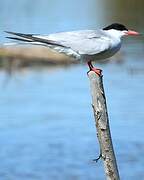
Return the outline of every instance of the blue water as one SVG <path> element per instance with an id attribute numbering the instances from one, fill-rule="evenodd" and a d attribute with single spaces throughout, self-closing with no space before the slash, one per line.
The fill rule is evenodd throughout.
<path id="1" fill-rule="evenodd" d="M 89 85 L 89 81 L 87 77 L 87 67 L 84 65 L 75 65 L 68 67 L 62 67 L 26 68 L 14 71 L 11 77 L 4 70 L 0 69 L 0 180 L 104 180 L 104 174 L 103 165 L 101 161 L 96 164 L 91 161 L 98 156 L 99 150 L 91 105 L 91 99 Z M 143 38 L 126 38 L 120 54 L 117 58 L 117 63 L 113 61 L 107 64 L 98 64 L 99 67 L 103 69 L 105 91 L 107 99 L 110 122 L 114 146 L 118 163 L 121 179 L 128 180 L 144 179 L 144 110 L 144 61 Z M 139 22 L 139 17 L 142 17 L 143 7 L 139 4 L 140 11 L 133 11 L 137 20 L 128 22 L 128 17 L 131 18 L 131 11 L 116 8 L 116 4 L 111 0 L 112 6 L 106 6 L 106 1 L 86 0 L 73 1 L 43 0 L 40 1 L 36 0 L 18 0 L 12 1 L 10 0 L 0 1 L 0 39 L 1 43 L 6 42 L 4 30 L 10 30 L 31 33 L 46 33 L 76 29 L 86 29 L 99 27 L 116 18 L 122 20 L 122 15 L 126 14 L 127 20 L 124 16 L 123 21 L 128 23 L 143 32 L 143 21 Z M 136 7 L 133 2 L 131 6 Z M 110 19 L 113 12 L 113 19 Z"/>
<path id="2" fill-rule="evenodd" d="M 91 100 L 89 86 L 89 82 L 86 73 L 86 66 L 73 66 L 69 68 L 57 68 L 52 71 L 49 69 L 42 69 L 38 71 L 31 68 L 21 72 L 16 72 L 6 84 L 4 83 L 6 77 L 5 72 L 1 72 L 0 99 L 0 116 L 1 120 L 0 127 L 0 157 L 1 161 L 0 166 L 0 179 L 90 179 L 104 179 L 103 166 L 101 162 L 95 164 L 90 161 L 97 156 L 99 152 L 99 148 L 97 142 L 93 115 L 91 105 Z M 124 62 L 125 66 L 113 63 L 105 65 L 99 65 L 104 70 L 104 79 L 105 89 L 107 97 L 109 114 L 113 140 L 122 179 L 144 179 L 144 170 L 143 172 L 144 162 L 143 154 L 144 148 L 144 119 L 143 103 L 144 95 L 144 85 L 143 81 L 144 73 L 133 75 L 127 67 L 128 62 Z M 141 68 L 144 62 L 140 61 L 135 68 Z M 130 171 L 133 165 L 134 171 Z M 135 64 L 132 59 L 132 64 Z"/>

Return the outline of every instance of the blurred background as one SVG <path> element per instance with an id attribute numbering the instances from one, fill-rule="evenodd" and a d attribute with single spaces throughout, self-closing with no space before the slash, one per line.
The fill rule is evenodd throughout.
<path id="1" fill-rule="evenodd" d="M 77 64 L 62 55 L 56 54 L 46 49 L 42 50 L 38 53 L 32 49 L 16 49 L 20 47 L 12 47 L 15 49 L 5 49 L 2 44 L 8 41 L 5 37 L 5 30 L 27 33 L 45 34 L 62 31 L 67 31 L 83 29 L 95 29 L 104 27 L 114 22 L 119 22 L 126 25 L 129 28 L 144 33 L 144 13 L 143 9 L 144 5 L 144 1 L 128 0 L 66 0 L 17 0 L 13 1 L 9 0 L 0 0 L 0 42 L 1 46 L 0 51 L 0 148 L 0 180 L 88 180 L 103 180 L 105 176 L 102 162 L 92 163 L 92 159 L 96 158 L 99 154 L 99 147 L 96 136 L 96 132 L 91 104 L 91 99 L 89 85 L 89 81 L 86 73 L 88 69 L 86 65 Z M 114 146 L 121 178 L 121 179 L 126 180 L 144 179 L 144 107 L 143 103 L 144 97 L 144 48 L 143 37 L 125 37 L 121 51 L 106 64 L 95 64 L 99 67 L 103 69 L 105 91 L 107 99 L 110 122 Z M 29 50 L 30 55 L 25 57 Z M 54 61 L 58 58 L 58 63 Z"/>

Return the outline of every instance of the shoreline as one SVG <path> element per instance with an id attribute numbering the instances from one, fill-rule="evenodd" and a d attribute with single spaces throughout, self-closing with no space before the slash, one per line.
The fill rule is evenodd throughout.
<path id="1" fill-rule="evenodd" d="M 74 59 L 67 56 L 61 53 L 56 52 L 46 47 L 36 46 L 23 46 L 19 45 L 21 46 L 0 46 L 0 67 L 6 66 L 4 65 L 7 64 L 18 64 L 18 66 L 22 67 L 34 65 L 50 65 L 48 66 L 57 65 L 65 65 L 78 64 L 78 62 Z"/>

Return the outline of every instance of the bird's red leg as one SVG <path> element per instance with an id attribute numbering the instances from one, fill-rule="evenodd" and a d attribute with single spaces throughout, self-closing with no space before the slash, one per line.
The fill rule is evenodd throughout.
<path id="1" fill-rule="evenodd" d="M 90 69 L 90 71 L 94 71 L 97 75 L 101 76 L 102 74 L 102 70 L 100 69 L 95 68 L 92 64 L 91 61 L 87 61 L 89 62 L 87 63 Z"/>

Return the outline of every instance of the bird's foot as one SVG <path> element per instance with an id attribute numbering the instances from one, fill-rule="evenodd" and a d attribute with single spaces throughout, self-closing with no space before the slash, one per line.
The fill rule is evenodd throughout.
<path id="1" fill-rule="evenodd" d="M 87 73 L 87 75 L 90 71 L 94 71 L 98 76 L 102 76 L 102 70 L 97 68 L 93 66 L 91 61 L 87 61 L 89 62 L 87 63 L 90 69 Z"/>
<path id="2" fill-rule="evenodd" d="M 93 67 L 91 70 L 95 72 L 97 75 L 101 76 L 102 74 L 102 70 L 97 68 Z"/>
<path id="3" fill-rule="evenodd" d="M 98 76 L 102 76 L 102 70 L 100 69 L 98 69 L 94 67 L 92 67 L 87 73 L 87 75 L 90 71 L 94 71 Z"/>

